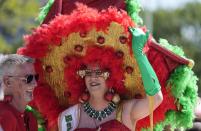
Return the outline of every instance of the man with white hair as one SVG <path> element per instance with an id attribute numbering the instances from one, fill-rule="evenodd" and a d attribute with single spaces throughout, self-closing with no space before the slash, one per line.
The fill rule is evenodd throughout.
<path id="1" fill-rule="evenodd" d="M 7 131 L 37 131 L 37 122 L 36 120 L 31 113 L 29 113 L 25 112 L 25 108 L 28 103 L 33 99 L 33 90 L 34 88 L 37 84 L 38 76 L 35 72 L 33 62 L 34 64 L 34 60 L 28 57 L 20 55 L 15 54 L 11 54 L 9 55 L 5 55 L 0 57 L 0 74 L 1 92 L 3 92 L 2 99 L 1 97 L 0 104 L 0 130 Z"/>

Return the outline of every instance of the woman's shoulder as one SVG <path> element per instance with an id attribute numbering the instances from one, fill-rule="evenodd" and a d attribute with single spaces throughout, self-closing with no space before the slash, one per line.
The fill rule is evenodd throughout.
<path id="1" fill-rule="evenodd" d="M 79 121 L 80 111 L 80 104 L 77 104 L 68 108 L 62 112 L 61 113 L 59 116 L 58 123 L 60 130 L 61 131 L 62 131 L 66 130 L 70 128 L 70 129 L 78 127 L 77 126 Z"/>
<path id="2" fill-rule="evenodd" d="M 61 112 L 59 116 L 59 120 L 65 119 L 66 120 L 71 119 L 71 117 L 77 117 L 79 115 L 80 111 L 80 104 L 75 104 L 77 105 L 72 106 Z"/>

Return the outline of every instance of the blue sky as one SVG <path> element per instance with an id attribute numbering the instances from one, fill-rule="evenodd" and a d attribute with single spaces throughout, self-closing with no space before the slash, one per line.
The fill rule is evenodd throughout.
<path id="1" fill-rule="evenodd" d="M 154 10 L 158 8 L 168 9 L 172 9 L 182 6 L 187 3 L 190 2 L 201 2 L 201 0 L 139 0 L 142 5 L 143 8 L 146 9 Z"/>

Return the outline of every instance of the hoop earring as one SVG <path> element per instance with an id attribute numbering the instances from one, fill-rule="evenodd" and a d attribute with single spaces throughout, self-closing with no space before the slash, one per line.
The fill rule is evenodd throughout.
<path id="1" fill-rule="evenodd" d="M 88 90 L 86 88 L 85 90 L 80 97 L 79 100 L 80 103 L 84 103 L 88 101 L 90 96 Z"/>
<path id="2" fill-rule="evenodd" d="M 115 93 L 114 89 L 112 88 L 111 87 L 108 91 L 107 93 L 106 91 L 105 98 L 106 100 L 110 102 L 112 101 L 113 103 L 118 104 L 120 100 L 120 98 L 119 94 Z"/>
<path id="3" fill-rule="evenodd" d="M 114 91 L 113 88 L 110 88 L 105 94 L 104 98 L 108 101 L 110 101 L 108 102 L 112 101 L 114 95 Z"/>

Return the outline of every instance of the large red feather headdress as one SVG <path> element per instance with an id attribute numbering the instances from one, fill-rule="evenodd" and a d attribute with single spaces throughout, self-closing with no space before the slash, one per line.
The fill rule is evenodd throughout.
<path id="1" fill-rule="evenodd" d="M 71 15 L 60 15 L 55 18 L 48 24 L 44 24 L 34 30 L 32 34 L 25 36 L 25 45 L 17 51 L 18 53 L 32 57 L 36 59 L 35 69 L 41 76 L 39 84 L 34 93 L 34 100 L 35 106 L 47 121 L 50 127 L 54 126 L 56 123 L 58 115 L 61 111 L 71 105 L 78 103 L 79 96 L 84 91 L 85 87 L 83 80 L 75 73 L 85 65 L 98 60 L 101 67 L 111 72 L 111 76 L 107 81 L 108 87 L 112 87 L 121 95 L 123 99 L 136 98 L 143 98 L 145 95 L 140 73 L 135 59 L 131 50 L 131 35 L 128 30 L 128 27 L 135 27 L 136 25 L 127 14 L 125 11 L 119 11 L 115 8 L 109 8 L 106 10 L 98 11 L 79 4 L 78 7 Z M 171 121 L 174 122 L 171 115 L 179 113 L 185 117 L 190 116 L 192 111 L 187 113 L 183 111 L 186 107 L 183 101 L 189 101 L 192 106 L 187 109 L 192 109 L 195 102 L 196 96 L 184 94 L 187 89 L 196 94 L 195 89 L 196 79 L 191 72 L 189 67 L 192 67 L 192 61 L 173 53 L 157 43 L 150 37 L 144 50 L 147 54 L 148 58 L 154 69 L 159 79 L 164 97 L 163 103 L 154 111 L 154 121 L 156 129 L 160 129 L 167 124 L 171 124 Z M 186 72 L 191 73 L 191 79 L 194 81 L 192 89 L 188 89 L 187 86 L 183 87 L 178 86 L 172 78 L 180 65 L 183 65 L 181 72 L 185 69 L 182 75 Z M 137 122 L 137 128 L 138 130 L 149 127 L 149 121 L 148 117 Z M 184 96 L 185 100 L 178 99 L 178 89 L 184 89 L 180 94 Z M 189 117 L 188 121 L 192 120 L 193 117 Z M 186 78 L 185 75 L 180 77 Z M 179 104 L 181 108 L 178 107 Z"/>

